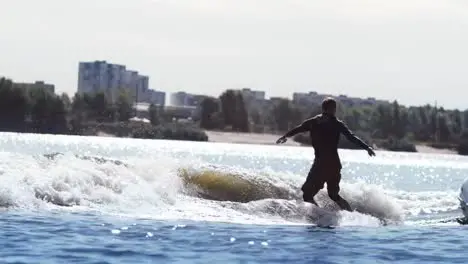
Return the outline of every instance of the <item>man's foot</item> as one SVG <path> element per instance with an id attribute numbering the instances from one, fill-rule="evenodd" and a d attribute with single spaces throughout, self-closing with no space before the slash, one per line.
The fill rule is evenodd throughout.
<path id="1" fill-rule="evenodd" d="M 456 218 L 456 220 L 459 224 L 463 225 L 467 225 L 468 223 L 468 218 L 464 217 L 462 218 Z"/>
<path id="2" fill-rule="evenodd" d="M 304 196 L 304 201 L 307 202 L 311 203 L 318 207 L 319 207 L 319 206 L 314 199 L 315 198 L 305 198 Z"/>
<path id="3" fill-rule="evenodd" d="M 346 210 L 347 211 L 352 212 L 352 208 L 351 207 L 347 201 L 340 197 L 336 202 L 340 207 L 342 210 Z"/>

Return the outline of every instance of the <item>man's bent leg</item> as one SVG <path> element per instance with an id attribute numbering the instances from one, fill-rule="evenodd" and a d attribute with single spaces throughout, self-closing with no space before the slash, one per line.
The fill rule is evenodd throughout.
<path id="1" fill-rule="evenodd" d="M 314 199 L 314 197 L 318 192 L 321 188 L 318 188 L 314 186 L 311 186 L 310 188 L 303 190 L 303 200 L 306 202 L 312 203 L 313 204 L 317 206 L 319 206 L 318 205 Z"/>
<path id="2" fill-rule="evenodd" d="M 342 210 L 352 211 L 351 207 L 347 201 L 339 195 L 340 188 L 339 185 L 341 179 L 341 175 L 339 171 L 334 173 L 334 175 L 329 175 L 331 180 L 327 181 L 327 188 L 329 197 L 339 205 Z"/>
<path id="3" fill-rule="evenodd" d="M 303 201 L 308 202 L 317 206 L 319 205 L 315 202 L 314 197 L 318 192 L 319 190 L 323 188 L 324 183 L 322 175 L 318 172 L 317 165 L 314 163 L 311 168 L 308 174 L 306 181 L 303 185 L 301 189 L 303 192 Z"/>
<path id="4" fill-rule="evenodd" d="M 352 211 L 351 207 L 347 201 L 338 194 L 331 194 L 333 195 L 329 195 L 331 199 L 335 201 L 340 207 L 342 210 L 346 210 L 351 212 Z"/>

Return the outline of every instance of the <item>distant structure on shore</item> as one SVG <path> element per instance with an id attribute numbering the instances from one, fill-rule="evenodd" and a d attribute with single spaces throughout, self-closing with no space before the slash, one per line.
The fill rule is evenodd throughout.
<path id="1" fill-rule="evenodd" d="M 37 81 L 33 83 L 16 83 L 15 81 L 14 85 L 19 88 L 22 88 L 27 90 L 36 89 L 43 89 L 50 93 L 55 93 L 55 85 L 51 84 L 48 84 L 43 81 Z"/>
<path id="2" fill-rule="evenodd" d="M 162 106 L 165 104 L 165 92 L 149 89 L 149 77 L 145 75 L 140 75 L 137 71 L 129 70 L 123 65 L 107 63 L 106 61 L 98 61 L 86 62 L 79 62 L 78 83 L 78 93 L 88 93 L 103 92 L 110 97 L 112 101 L 116 100 L 121 90 L 127 91 L 130 95 L 135 103 L 143 102 L 146 103 L 151 103 Z"/>
<path id="3" fill-rule="evenodd" d="M 171 93 L 170 99 L 168 105 L 177 106 L 191 107 L 195 107 L 199 105 L 207 96 L 203 95 L 193 94 L 181 91 L 173 93 Z"/>
<path id="4" fill-rule="evenodd" d="M 306 93 L 295 92 L 292 96 L 292 102 L 298 105 L 320 105 L 324 98 L 329 97 L 333 97 L 346 107 L 358 106 L 372 106 L 372 105 L 389 103 L 388 101 L 378 100 L 372 97 L 365 98 L 351 97 L 344 95 L 337 96 L 328 94 L 320 94 L 314 91 Z M 193 94 L 182 91 L 171 93 L 167 105 L 170 109 L 178 109 L 178 111 L 184 112 L 186 116 L 190 116 L 193 118 L 198 118 L 200 114 L 200 103 L 208 96 L 197 94 Z M 238 91 L 242 94 L 244 102 L 248 112 L 256 112 L 260 113 L 272 105 L 276 105 L 288 98 L 278 97 L 274 97 L 266 98 L 266 92 L 262 91 L 254 90 L 250 88 L 243 88 L 239 89 L 233 89 Z"/>
<path id="5" fill-rule="evenodd" d="M 353 106 L 364 106 L 368 105 L 369 106 L 381 103 L 388 103 L 388 101 L 378 100 L 372 97 L 365 98 L 349 97 L 345 95 L 340 95 L 338 96 L 326 94 L 320 94 L 316 92 L 312 91 L 307 93 L 298 93 L 300 92 L 293 93 L 293 97 L 292 101 L 297 104 L 302 105 L 319 104 L 327 97 L 332 97 L 339 101 L 344 105 L 348 107 Z"/>

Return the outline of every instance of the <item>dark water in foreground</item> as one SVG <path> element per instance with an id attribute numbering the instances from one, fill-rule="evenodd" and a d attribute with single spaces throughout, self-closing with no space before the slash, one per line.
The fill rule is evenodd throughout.
<path id="1" fill-rule="evenodd" d="M 43 214 L 41 213 L 30 215 L 8 212 L 1 215 L 1 235 L 2 239 L 0 251 L 2 263 L 218 263 L 225 261 L 232 263 L 379 263 L 395 261 L 409 263 L 466 263 L 465 228 L 449 226 L 425 227 L 384 227 L 378 228 L 354 227 L 327 229 L 310 226 L 291 226 L 273 225 L 263 226 L 222 223 L 209 223 L 185 221 L 164 221 L 136 219 L 115 219 L 80 213 Z"/>

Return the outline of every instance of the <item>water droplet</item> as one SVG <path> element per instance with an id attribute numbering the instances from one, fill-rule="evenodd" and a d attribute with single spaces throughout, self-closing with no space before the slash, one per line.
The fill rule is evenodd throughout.
<path id="1" fill-rule="evenodd" d="M 250 245 L 252 245 L 256 242 L 252 241 L 249 241 L 248 244 Z"/>
<path id="2" fill-rule="evenodd" d="M 122 232 L 120 230 L 114 229 L 110 231 L 112 232 L 110 233 L 115 234 L 119 234 Z"/>
<path id="3" fill-rule="evenodd" d="M 146 237 L 153 237 L 153 233 L 149 232 L 147 232 Z"/>
<path id="4" fill-rule="evenodd" d="M 266 242 L 261 242 L 261 245 L 266 246 L 268 246 L 268 243 Z"/>
<path id="5" fill-rule="evenodd" d="M 230 240 L 230 242 L 234 242 L 236 239 L 233 237 L 231 237 Z"/>

